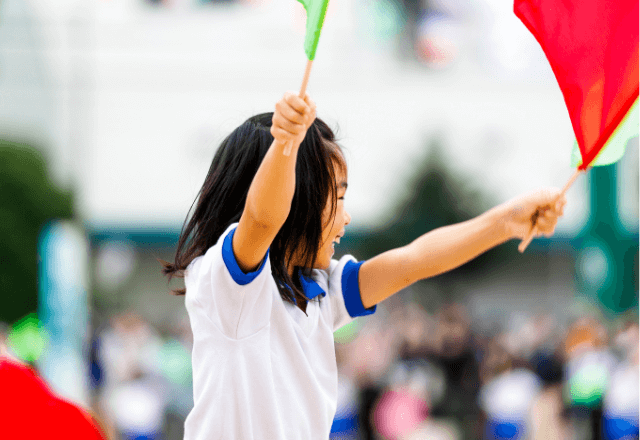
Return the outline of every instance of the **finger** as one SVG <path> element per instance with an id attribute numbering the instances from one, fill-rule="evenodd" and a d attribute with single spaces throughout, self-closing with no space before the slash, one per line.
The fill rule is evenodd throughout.
<path id="1" fill-rule="evenodd" d="M 300 132 L 292 132 L 285 128 L 277 124 L 273 124 L 271 128 L 271 133 L 274 138 L 280 141 L 286 142 L 290 141 L 295 140 L 300 136 Z"/>
<path id="2" fill-rule="evenodd" d="M 276 104 L 276 112 L 284 116 L 285 118 L 294 123 L 303 124 L 305 121 L 305 115 L 299 113 L 294 109 L 285 101 L 281 101 Z"/>
<path id="3" fill-rule="evenodd" d="M 308 93 L 305 93 L 303 98 L 304 102 L 306 102 L 309 107 L 314 107 L 315 109 L 316 104 Z"/>
<path id="4" fill-rule="evenodd" d="M 547 228 L 542 230 L 543 235 L 548 238 L 554 235 L 555 231 L 556 224 L 554 222 L 554 224 Z"/>
<path id="5" fill-rule="evenodd" d="M 545 216 L 549 218 L 557 217 L 561 215 L 562 208 L 558 208 L 558 205 L 545 205 L 547 206 L 542 206 L 537 209 L 538 216 Z"/>
<path id="6" fill-rule="evenodd" d="M 315 110 L 313 110 L 305 116 L 305 125 L 308 127 L 310 127 L 313 123 L 316 118 L 316 115 Z"/>
<path id="7" fill-rule="evenodd" d="M 286 131 L 293 135 L 297 135 L 305 129 L 304 123 L 295 123 L 287 119 L 281 114 L 275 113 L 272 120 L 273 121 L 273 125 Z"/>
<path id="8" fill-rule="evenodd" d="M 289 141 L 294 140 L 295 136 L 283 129 L 273 124 L 270 130 L 270 131 L 273 137 L 281 141 Z"/>
<path id="9" fill-rule="evenodd" d="M 563 215 L 564 211 L 564 206 L 560 204 L 556 204 L 556 206 L 554 206 L 554 210 L 552 212 L 558 217 Z"/>
<path id="10" fill-rule="evenodd" d="M 284 99 L 288 103 L 290 107 L 301 115 L 303 116 L 308 107 L 309 107 L 305 101 L 298 96 L 294 94 L 290 93 L 286 93 Z"/>
<path id="11" fill-rule="evenodd" d="M 315 105 L 311 106 L 307 105 L 305 110 L 304 114 L 303 114 L 305 118 L 314 117 L 315 119 L 316 109 Z"/>
<path id="12" fill-rule="evenodd" d="M 553 234 L 553 230 L 554 231 L 557 224 L 557 218 L 554 217 L 550 218 L 545 217 L 541 217 L 537 222 L 537 226 L 541 233 L 548 234 Z"/>
<path id="13" fill-rule="evenodd" d="M 553 235 L 554 228 L 548 229 L 544 229 L 538 226 L 536 226 L 535 231 L 535 237 L 540 237 L 544 236 L 549 237 L 552 235 Z"/>
<path id="14" fill-rule="evenodd" d="M 543 217 L 539 217 L 535 225 L 536 228 L 541 232 L 548 230 L 548 229 L 550 225 L 549 221 L 545 218 Z"/>
<path id="15" fill-rule="evenodd" d="M 567 202 L 566 195 L 563 194 L 562 196 L 558 198 L 557 202 L 562 203 L 560 204 L 565 205 Z"/>
<path id="16" fill-rule="evenodd" d="M 304 101 L 305 101 L 308 106 L 312 111 L 313 112 L 315 112 L 316 108 L 316 104 L 315 103 L 308 94 L 305 93 Z"/>
<path id="17" fill-rule="evenodd" d="M 546 210 L 540 217 L 546 221 L 549 222 L 557 222 L 559 216 L 557 212 L 550 210 Z"/>

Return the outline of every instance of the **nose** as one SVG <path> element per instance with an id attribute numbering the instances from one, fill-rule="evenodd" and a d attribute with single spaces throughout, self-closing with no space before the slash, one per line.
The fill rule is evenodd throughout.
<path id="1" fill-rule="evenodd" d="M 351 217 L 349 213 L 346 210 L 344 211 L 345 215 L 345 226 L 349 224 L 351 221 Z"/>

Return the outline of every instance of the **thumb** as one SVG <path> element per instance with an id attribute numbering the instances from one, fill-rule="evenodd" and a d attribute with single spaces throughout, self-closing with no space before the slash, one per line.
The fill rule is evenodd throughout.
<path id="1" fill-rule="evenodd" d="M 544 188 L 536 192 L 532 200 L 541 207 L 547 206 L 549 208 L 554 209 L 559 201 L 563 196 L 560 189 L 556 188 Z"/>

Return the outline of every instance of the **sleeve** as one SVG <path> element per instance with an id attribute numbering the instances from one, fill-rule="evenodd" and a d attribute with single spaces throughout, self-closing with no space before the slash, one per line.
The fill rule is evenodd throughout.
<path id="1" fill-rule="evenodd" d="M 331 304 L 333 319 L 333 330 L 335 331 L 341 327 L 353 321 L 353 319 L 359 316 L 364 316 L 372 314 L 376 311 L 377 305 L 365 310 L 361 297 L 359 286 L 359 270 L 364 261 L 358 262 L 352 255 L 347 255 L 338 260 L 332 260 L 329 269 L 329 274 L 328 287 Z"/>
<path id="2" fill-rule="evenodd" d="M 193 308 L 205 315 L 223 333 L 231 339 L 240 339 L 251 335 L 268 324 L 272 305 L 271 284 L 272 277 L 268 251 L 259 268 L 255 272 L 245 273 L 239 266 L 232 249 L 232 239 L 237 223 L 229 227 L 214 246 L 196 263 L 189 267 L 185 281 L 187 289 L 187 299 L 191 296 Z"/>

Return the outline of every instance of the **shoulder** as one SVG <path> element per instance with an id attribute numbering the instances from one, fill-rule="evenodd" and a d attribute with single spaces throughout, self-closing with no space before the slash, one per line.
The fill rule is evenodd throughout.
<path id="1" fill-rule="evenodd" d="M 359 261 L 351 255 L 346 255 L 338 260 L 332 260 L 328 272 L 329 283 L 332 284 L 347 298 L 347 293 L 350 293 L 360 295 L 358 276 L 360 268 L 364 261 Z"/>
<path id="2" fill-rule="evenodd" d="M 239 267 L 235 258 L 232 246 L 233 233 L 238 223 L 230 225 L 213 246 L 200 257 L 194 259 L 185 272 L 185 281 L 186 293 L 185 304 L 193 325 L 198 328 L 213 323 L 222 333 L 231 338 L 236 339 L 250 335 L 268 323 L 274 295 L 275 285 L 268 256 L 263 261 L 260 267 L 254 272 L 244 273 Z"/>
<path id="3" fill-rule="evenodd" d="M 342 282 L 343 274 L 346 275 L 353 270 L 354 266 L 358 267 L 364 262 L 358 262 L 352 255 L 345 255 L 338 260 L 334 259 L 331 260 L 329 268 L 325 269 L 314 269 L 311 276 L 313 280 L 317 282 L 328 295 L 342 294 Z"/>
<path id="4" fill-rule="evenodd" d="M 268 252 L 260 267 L 256 271 L 248 273 L 243 272 L 240 268 L 234 255 L 232 242 L 235 231 L 238 225 L 237 222 L 229 225 L 218 239 L 215 245 L 210 248 L 201 256 L 197 257 L 190 263 L 185 272 L 185 279 L 189 278 L 193 279 L 203 275 L 209 274 L 211 270 L 217 267 L 224 267 L 233 280 L 239 285 L 247 285 L 261 273 L 264 271 L 271 273 L 271 269 L 268 256 Z"/>
<path id="5" fill-rule="evenodd" d="M 354 317 L 368 315 L 374 313 L 376 309 L 375 306 L 369 309 L 365 309 L 362 303 L 359 284 L 359 274 L 360 268 L 364 261 L 359 261 L 351 255 L 346 255 L 337 260 L 332 260 L 327 270 L 315 270 L 313 276 L 316 281 L 325 290 L 332 301 L 338 301 L 340 310 L 344 308 L 350 317 Z"/>
<path id="6" fill-rule="evenodd" d="M 202 261 L 211 261 L 214 257 L 216 253 L 219 253 L 226 237 L 234 231 L 238 224 L 239 223 L 233 223 L 227 227 L 227 228 L 220 236 L 216 242 L 213 246 L 206 250 L 204 254 L 193 259 L 185 271 L 185 276 L 194 275 L 202 266 Z"/>

